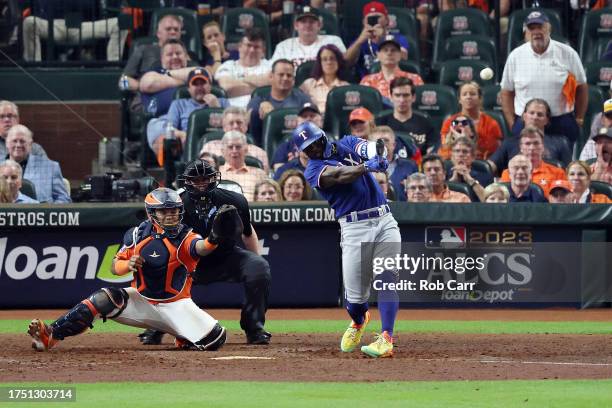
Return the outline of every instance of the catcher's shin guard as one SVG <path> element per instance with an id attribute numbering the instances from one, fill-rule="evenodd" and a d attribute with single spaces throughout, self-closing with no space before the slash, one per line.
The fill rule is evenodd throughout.
<path id="1" fill-rule="evenodd" d="M 201 350 L 213 351 L 218 349 L 225 343 L 227 336 L 225 328 L 221 326 L 217 323 L 213 328 L 207 335 L 193 345 L 198 349 Z"/>
<path id="2" fill-rule="evenodd" d="M 109 317 L 115 317 L 123 311 L 127 305 L 128 294 L 122 289 L 114 288 L 102 288 L 94 293 L 89 297 L 73 307 L 70 311 L 50 325 L 54 339 L 62 340 L 66 337 L 77 335 L 85 331 L 88 327 L 93 328 L 93 322 L 98 315 L 102 316 L 104 320 Z M 118 308 L 118 312 L 110 316 L 108 315 Z"/>

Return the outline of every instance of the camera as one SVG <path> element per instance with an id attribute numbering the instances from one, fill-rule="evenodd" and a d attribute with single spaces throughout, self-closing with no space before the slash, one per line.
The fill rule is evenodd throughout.
<path id="1" fill-rule="evenodd" d="M 121 179 L 122 173 L 113 172 L 102 175 L 94 175 L 87 177 L 74 198 L 74 201 L 101 202 L 116 202 L 141 201 L 145 195 L 159 186 L 154 177 L 144 177 L 136 179 Z"/>
<path id="2" fill-rule="evenodd" d="M 371 15 L 367 17 L 367 24 L 371 26 L 375 26 L 379 21 L 379 16 L 377 15 Z"/>

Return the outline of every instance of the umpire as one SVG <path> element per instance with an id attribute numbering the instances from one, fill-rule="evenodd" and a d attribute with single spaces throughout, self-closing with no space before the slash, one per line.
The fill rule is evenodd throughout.
<path id="1" fill-rule="evenodd" d="M 271 334 L 264 330 L 265 319 L 271 282 L 271 276 L 268 262 L 258 254 L 258 237 L 250 221 L 249 207 L 246 199 L 240 194 L 217 187 L 220 180 L 220 173 L 208 162 L 198 159 L 188 164 L 183 174 L 177 178 L 185 187 L 178 191 L 184 203 L 185 213 L 182 222 L 204 237 L 209 235 L 213 221 L 218 209 L 225 204 L 233 205 L 237 208 L 244 226 L 242 238 L 246 250 L 237 245 L 237 240 L 222 240 L 216 250 L 198 263 L 193 279 L 194 285 L 218 282 L 240 282 L 244 285 L 245 299 L 241 314 L 240 325 L 246 334 L 248 344 L 263 345 L 270 343 Z M 147 330 L 139 336 L 143 344 L 160 344 L 164 333 Z"/>

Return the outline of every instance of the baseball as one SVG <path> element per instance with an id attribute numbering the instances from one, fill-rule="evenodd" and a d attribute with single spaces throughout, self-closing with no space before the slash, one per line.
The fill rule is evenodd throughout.
<path id="1" fill-rule="evenodd" d="M 488 80 L 492 79 L 494 75 L 494 71 L 490 68 L 487 67 L 487 68 L 482 69 L 480 72 L 480 78 L 485 81 Z"/>

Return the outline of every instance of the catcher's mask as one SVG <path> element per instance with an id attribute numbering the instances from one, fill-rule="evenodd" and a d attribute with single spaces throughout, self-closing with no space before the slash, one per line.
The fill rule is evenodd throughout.
<path id="1" fill-rule="evenodd" d="M 157 188 L 145 196 L 145 206 L 148 217 L 153 223 L 163 229 L 165 233 L 172 237 L 179 234 L 182 219 L 184 212 L 184 206 L 182 200 L 176 191 L 166 188 Z M 163 219 L 159 219 L 156 214 L 156 210 L 163 209 L 175 209 L 175 208 L 179 210 L 177 219 L 169 224 Z"/>
<path id="2" fill-rule="evenodd" d="M 218 185 L 221 179 L 220 172 L 209 163 L 200 159 L 197 159 L 187 164 L 184 173 L 177 178 L 182 184 L 191 197 L 199 199 L 214 190 Z"/>

